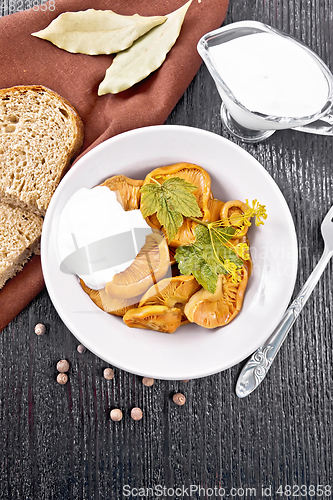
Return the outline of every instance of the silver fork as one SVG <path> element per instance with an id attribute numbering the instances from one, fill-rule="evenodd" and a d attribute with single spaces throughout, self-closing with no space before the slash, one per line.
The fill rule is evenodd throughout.
<path id="1" fill-rule="evenodd" d="M 242 398 L 248 395 L 256 389 L 263 380 L 271 366 L 274 359 L 287 335 L 313 290 L 333 254 L 333 205 L 326 215 L 321 226 L 321 231 L 325 246 L 322 256 L 298 295 L 288 308 L 282 318 L 279 324 L 267 340 L 251 357 L 242 369 L 236 384 L 236 393 L 238 397 Z"/>

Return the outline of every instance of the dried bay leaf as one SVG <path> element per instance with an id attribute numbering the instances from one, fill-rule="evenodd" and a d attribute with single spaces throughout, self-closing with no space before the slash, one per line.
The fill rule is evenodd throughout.
<path id="1" fill-rule="evenodd" d="M 190 0 L 179 9 L 167 15 L 167 20 L 162 24 L 154 28 L 133 43 L 130 48 L 117 54 L 111 65 L 106 72 L 104 80 L 101 83 L 98 90 L 98 95 L 103 95 L 109 93 L 115 94 L 127 89 L 145 78 L 151 73 L 160 67 L 167 55 L 178 38 L 183 22 L 186 13 L 192 1 Z"/>
<path id="2" fill-rule="evenodd" d="M 61 14 L 55 19 L 43 30 L 31 34 L 32 35 L 49 41 L 58 47 L 72 53 L 82 53 L 90 55 L 105 54 L 112 54 L 126 49 L 132 45 L 134 41 L 156 26 L 166 21 L 167 16 L 156 16 L 144 17 L 137 14 L 130 16 L 120 15 L 110 10 L 99 10 L 89 9 L 84 11 L 70 12 L 66 12 Z"/>

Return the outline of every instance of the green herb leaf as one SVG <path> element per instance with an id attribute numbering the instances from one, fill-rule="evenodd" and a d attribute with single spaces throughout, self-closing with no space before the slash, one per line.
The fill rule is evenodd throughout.
<path id="1" fill-rule="evenodd" d="M 178 264 L 179 271 L 185 275 L 193 274 L 199 284 L 212 293 L 216 292 L 217 278 L 217 274 L 213 271 L 211 267 L 204 258 L 204 250 L 193 243 L 192 245 L 182 246 L 178 247 L 175 254 L 175 258 Z"/>
<path id="2" fill-rule="evenodd" d="M 229 274 L 223 264 L 226 259 L 233 263 L 239 268 L 243 267 L 243 262 L 233 250 L 221 242 L 220 237 L 222 233 L 227 241 L 231 239 L 234 233 L 233 228 L 219 228 L 220 233 L 218 238 L 214 233 L 210 233 L 209 229 L 202 225 L 198 225 L 195 230 L 196 240 L 193 244 L 178 247 L 176 251 L 175 256 L 180 272 L 185 275 L 192 274 L 201 285 L 211 293 L 215 293 L 217 284 L 218 273 Z"/>
<path id="3" fill-rule="evenodd" d="M 150 216 L 157 212 L 161 202 L 161 189 L 160 185 L 154 184 L 148 184 L 140 188 L 141 194 L 141 200 L 140 207 L 142 215 L 145 218 Z"/>
<path id="4" fill-rule="evenodd" d="M 197 186 L 186 181 L 185 179 L 177 177 L 171 177 L 163 182 L 163 189 L 165 193 L 165 197 L 167 198 L 169 205 L 186 217 L 202 217 L 202 214 L 196 199 L 192 191 L 198 190 Z"/>
<path id="5" fill-rule="evenodd" d="M 175 43 L 179 35 L 185 15 L 192 1 L 191 0 L 180 8 L 166 16 L 167 20 L 162 24 L 154 28 L 137 40 L 134 43 L 130 48 L 117 54 L 111 65 L 107 70 L 104 79 L 99 86 L 98 95 L 103 95 L 109 93 L 116 94 L 129 88 L 146 77 L 161 66 L 165 59 L 167 54 L 171 49 Z"/>
<path id="6" fill-rule="evenodd" d="M 38 32 L 32 33 L 32 35 L 49 41 L 60 48 L 73 53 L 80 53 L 92 55 L 101 54 L 112 54 L 129 48 L 133 42 L 156 26 L 166 22 L 167 16 L 156 16 L 144 17 L 137 14 L 130 16 L 121 15 L 117 14 L 111 10 L 99 10 L 89 9 L 84 11 L 70 12 L 66 12 L 61 14 L 55 19 L 44 29 Z"/>
<path id="7" fill-rule="evenodd" d="M 169 242 L 174 238 L 183 222 L 183 216 L 188 217 L 201 217 L 202 213 L 192 192 L 197 189 L 196 185 L 189 183 L 183 179 L 178 177 L 172 177 L 161 183 L 154 183 L 147 184 L 140 189 L 141 193 L 141 202 L 140 206 L 143 217 L 145 218 L 155 213 L 161 225 L 165 228 Z"/>
<path id="8" fill-rule="evenodd" d="M 170 241 L 174 238 L 178 231 L 178 228 L 183 224 L 183 218 L 182 214 L 172 209 L 169 204 L 167 200 L 161 195 L 159 208 L 157 211 L 157 217 L 160 223 L 166 230 L 168 241 Z"/>
<path id="9" fill-rule="evenodd" d="M 225 244 L 221 243 L 221 241 L 216 239 L 216 236 L 213 234 L 212 238 L 215 246 L 215 249 L 217 253 L 219 258 L 223 261 L 228 260 L 233 263 L 239 268 L 243 266 L 243 262 L 242 260 L 232 248 L 225 246 Z"/>
<path id="10" fill-rule="evenodd" d="M 195 244 L 201 247 L 212 244 L 211 243 L 211 241 L 208 228 L 207 227 L 202 225 L 198 225 L 195 229 L 195 233 L 196 239 Z"/>

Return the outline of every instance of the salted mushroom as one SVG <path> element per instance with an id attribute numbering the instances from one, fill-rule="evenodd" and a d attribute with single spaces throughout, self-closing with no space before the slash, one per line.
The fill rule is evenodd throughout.
<path id="1" fill-rule="evenodd" d="M 140 194 L 140 189 L 143 184 L 143 180 L 138 180 L 132 179 L 123 175 L 116 175 L 104 181 L 100 186 L 105 186 L 116 193 L 117 200 L 122 206 L 125 211 L 139 209 L 141 193 Z"/>
<path id="2" fill-rule="evenodd" d="M 172 267 L 175 263 L 176 264 L 175 254 L 176 252 L 176 248 L 172 247 L 169 247 L 169 252 L 170 264 Z"/>
<path id="3" fill-rule="evenodd" d="M 209 201 L 213 199 L 211 191 L 211 179 L 207 171 L 197 165 L 190 163 L 183 162 L 167 166 L 156 168 L 147 175 L 144 181 L 143 186 L 152 182 L 152 178 L 160 182 L 172 177 L 178 177 L 184 179 L 188 182 L 198 186 L 198 189 L 192 192 L 196 198 L 199 207 L 202 213 L 202 221 L 210 221 L 210 212 L 208 207 Z M 195 240 L 194 230 L 196 223 L 184 217 L 184 221 L 173 240 L 169 242 L 169 247 L 176 247 L 187 244 L 193 243 Z M 147 223 L 154 228 L 160 229 L 161 226 L 155 214 L 146 218 Z"/>
<path id="4" fill-rule="evenodd" d="M 149 329 L 166 333 L 172 333 L 180 326 L 182 318 L 182 314 L 181 310 L 175 307 L 171 308 L 160 305 L 149 305 L 128 310 L 124 315 L 123 320 L 128 327 L 135 328 Z"/>
<path id="5" fill-rule="evenodd" d="M 249 226 L 243 223 L 244 219 L 244 215 L 249 209 L 248 205 L 243 202 L 239 200 L 230 200 L 223 205 L 221 209 L 220 215 L 220 219 L 224 221 L 224 226 L 232 226 L 238 229 L 242 226 L 242 230 L 237 230 L 237 238 L 246 234 Z"/>
<path id="6" fill-rule="evenodd" d="M 114 275 L 112 280 L 106 284 L 105 291 L 110 296 L 121 299 L 134 297 L 142 294 L 148 290 L 151 286 L 161 279 L 165 277 L 170 267 L 169 249 L 166 240 L 162 234 L 157 231 L 146 236 L 146 242 L 139 252 L 131 265 L 125 270 Z"/>
<path id="7" fill-rule="evenodd" d="M 185 304 L 189 301 L 190 297 L 201 288 L 200 284 L 196 281 L 195 277 L 191 275 L 187 276 L 183 275 L 179 275 L 171 278 L 166 278 L 153 285 L 142 297 L 139 304 L 139 307 L 150 305 L 162 305 L 171 308 L 176 307 L 182 311 L 182 325 L 188 322 L 187 318 L 184 313 Z"/>
<path id="8" fill-rule="evenodd" d="M 240 235 L 236 237 L 231 239 L 228 244 L 237 252 L 239 244 L 240 245 L 241 245 L 245 244 L 248 248 L 248 259 L 243 259 L 243 264 L 246 268 L 248 273 L 248 278 L 252 275 L 253 264 L 250 249 L 250 243 L 247 234 L 244 235 Z"/>
<path id="9" fill-rule="evenodd" d="M 208 207 L 210 215 L 210 222 L 214 222 L 221 219 L 221 211 L 223 207 L 226 204 L 222 201 L 214 198 L 209 200 Z"/>
<path id="10" fill-rule="evenodd" d="M 189 321 L 197 324 L 206 328 L 213 328 L 223 326 L 231 322 L 239 312 L 242 306 L 244 295 L 248 280 L 248 273 L 246 267 L 243 267 L 241 271 L 242 275 L 241 281 L 237 283 L 233 283 L 231 275 L 219 274 L 218 279 L 216 293 L 212 293 L 203 288 L 193 295 L 185 306 L 184 311 Z"/>
<path id="11" fill-rule="evenodd" d="M 95 290 L 90 288 L 86 285 L 82 279 L 80 279 L 80 284 L 84 291 L 89 295 L 91 299 L 99 308 L 108 313 L 119 316 L 123 316 L 127 310 L 131 309 L 137 306 L 139 302 L 141 296 L 126 299 L 122 298 L 112 297 L 106 293 L 104 289 Z"/>

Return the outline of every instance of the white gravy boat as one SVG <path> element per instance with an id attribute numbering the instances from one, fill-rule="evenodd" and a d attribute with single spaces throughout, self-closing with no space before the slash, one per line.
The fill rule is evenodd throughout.
<path id="1" fill-rule="evenodd" d="M 231 134 L 242 140 L 248 142 L 258 142 L 272 135 L 276 130 L 287 129 L 294 129 L 306 132 L 324 135 L 333 135 L 333 76 L 330 70 L 318 56 L 304 44 L 272 27 L 256 21 L 240 21 L 223 27 L 208 33 L 201 38 L 198 44 L 197 49 L 215 82 L 218 91 L 222 99 L 221 114 L 222 121 Z M 257 33 L 271 33 L 279 36 L 300 47 L 310 56 L 320 69 L 327 84 L 327 100 L 315 113 L 300 117 L 267 115 L 254 111 L 249 110 L 245 105 L 235 98 L 232 89 L 228 87 L 224 79 L 223 69 L 219 71 L 211 54 L 210 48 L 237 38 Z"/>

